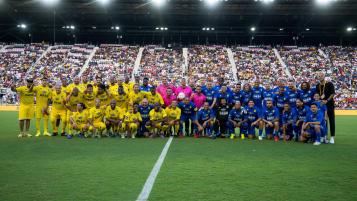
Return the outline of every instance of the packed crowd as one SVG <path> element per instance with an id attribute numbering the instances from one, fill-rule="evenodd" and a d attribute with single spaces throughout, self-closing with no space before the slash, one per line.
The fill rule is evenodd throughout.
<path id="1" fill-rule="evenodd" d="M 134 67 L 135 61 L 137 57 L 139 51 L 139 47 L 135 46 L 127 46 L 111 44 L 102 44 L 96 52 L 94 56 L 90 62 L 89 61 L 89 66 L 83 74 L 87 76 L 90 80 L 95 80 L 97 76 L 108 78 L 112 76 L 120 77 L 124 77 L 124 75 L 128 75 L 132 74 Z"/>
<path id="2" fill-rule="evenodd" d="M 4 87 L 8 87 L 14 82 L 18 82 L 24 79 L 26 73 L 36 61 L 40 58 L 43 53 L 48 47 L 48 45 L 40 43 L 34 43 L 30 44 L 19 44 L 9 45 L 2 49 L 0 53 L 0 85 Z"/>
<path id="3" fill-rule="evenodd" d="M 226 49 L 222 46 L 193 46 L 188 49 L 188 75 L 190 83 L 194 83 L 198 81 L 203 83 L 207 80 L 216 82 L 219 77 L 224 76 L 225 79 L 231 83 L 234 83 L 234 78 L 231 65 L 229 61 Z"/>
<path id="4" fill-rule="evenodd" d="M 167 49 L 162 47 L 156 46 L 146 46 L 143 53 L 139 70 L 137 74 L 141 77 L 147 77 L 154 82 L 159 82 L 162 76 L 165 76 L 173 80 L 177 80 L 181 79 L 184 75 L 183 68 L 184 63 L 183 60 L 182 49 Z"/>
<path id="5" fill-rule="evenodd" d="M 271 47 L 236 47 L 232 49 L 236 65 L 238 76 L 238 80 L 245 81 L 252 81 L 256 79 L 259 79 L 270 82 L 276 82 L 279 78 L 286 77 L 285 70 L 280 63 Z"/>

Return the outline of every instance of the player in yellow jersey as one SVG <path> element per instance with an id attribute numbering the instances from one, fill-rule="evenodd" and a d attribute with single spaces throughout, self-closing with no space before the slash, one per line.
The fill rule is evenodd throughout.
<path id="1" fill-rule="evenodd" d="M 44 124 L 44 135 L 47 136 L 51 136 L 51 135 L 48 131 L 48 107 L 48 103 L 52 92 L 48 85 L 48 83 L 47 78 L 43 78 L 41 82 L 42 82 L 41 85 L 33 87 L 33 91 L 35 92 L 36 96 L 36 135 L 34 136 L 39 137 L 41 134 L 40 127 L 41 123 L 41 119 L 43 118 Z"/>
<path id="2" fill-rule="evenodd" d="M 95 101 L 95 107 L 91 108 L 89 111 L 90 114 L 89 119 L 90 126 L 89 130 L 92 131 L 94 137 L 98 137 L 99 139 L 103 134 L 104 129 L 105 131 L 106 126 L 104 122 L 105 111 L 105 107 L 101 106 L 101 102 L 100 99 L 97 98 Z"/>
<path id="3" fill-rule="evenodd" d="M 33 81 L 32 79 L 28 79 L 26 83 L 26 86 L 21 86 L 16 88 L 14 84 L 11 88 L 11 89 L 14 93 L 15 92 L 19 93 L 19 100 L 20 104 L 19 111 L 19 119 L 20 133 L 17 137 L 29 137 L 33 136 L 29 133 L 30 124 L 30 120 L 33 118 L 34 114 L 34 98 L 33 85 Z"/>
<path id="4" fill-rule="evenodd" d="M 149 113 L 149 118 L 150 120 L 146 123 L 146 127 L 150 132 L 150 137 L 154 137 L 160 134 L 161 137 L 164 137 L 164 133 L 167 129 L 168 128 L 167 121 L 167 116 L 165 110 L 160 107 L 162 106 L 158 103 L 155 103 L 154 105 L 154 109 L 152 109 Z"/>
<path id="5" fill-rule="evenodd" d="M 181 109 L 177 107 L 177 100 L 174 100 L 169 107 L 165 108 L 165 111 L 167 115 L 168 119 L 169 132 L 172 133 L 173 133 L 174 136 L 178 136 L 177 135 L 179 131 L 180 124 L 181 110 Z"/>
<path id="6" fill-rule="evenodd" d="M 81 87 L 80 79 L 79 77 L 75 77 L 72 84 L 68 85 L 68 89 L 70 92 L 70 93 L 72 92 L 74 88 L 77 88 L 81 93 L 81 90 L 80 90 L 82 86 Z"/>
<path id="7" fill-rule="evenodd" d="M 88 131 L 90 126 L 89 121 L 89 114 L 88 110 L 85 110 L 85 106 L 83 103 L 79 103 L 78 105 L 77 103 L 77 111 L 72 114 L 70 118 L 70 126 L 73 133 L 72 132 L 67 135 L 67 139 L 71 139 L 73 135 L 76 135 L 81 138 L 84 137 L 88 137 Z"/>
<path id="8" fill-rule="evenodd" d="M 68 85 L 67 80 L 63 78 L 62 80 L 61 78 L 62 87 L 61 91 L 65 93 L 67 97 L 71 92 L 71 90 L 69 86 Z"/>
<path id="9" fill-rule="evenodd" d="M 72 114 L 73 113 L 77 111 L 77 104 L 82 103 L 82 97 L 80 93 L 78 88 L 76 87 L 75 86 L 69 95 L 68 95 L 66 99 L 67 115 L 67 122 L 69 122 L 70 117 Z M 71 129 L 69 126 L 69 133 L 71 132 L 70 129 Z"/>
<path id="10" fill-rule="evenodd" d="M 65 105 L 66 105 L 66 93 L 62 91 L 61 85 L 57 85 L 56 84 L 54 92 L 53 90 L 51 96 L 52 104 L 52 108 L 50 116 L 50 120 L 52 125 L 53 131 L 53 136 L 57 136 L 58 134 L 58 129 L 59 125 L 57 121 L 57 120 L 61 120 L 59 121 L 62 122 L 62 134 L 60 135 L 64 136 L 66 135 L 65 133 L 67 125 L 67 109 Z"/>
<path id="11" fill-rule="evenodd" d="M 162 96 L 158 93 L 156 91 L 156 86 L 152 86 L 150 89 L 150 92 L 148 92 L 147 91 L 146 96 L 149 102 L 149 104 L 160 103 L 163 107 L 164 103 Z"/>
<path id="12" fill-rule="evenodd" d="M 139 90 L 139 86 L 138 84 L 134 84 L 133 91 L 129 92 L 129 99 L 131 104 L 140 104 L 142 100 L 146 97 L 146 92 L 144 92 Z"/>
<path id="13" fill-rule="evenodd" d="M 84 90 L 82 94 L 82 98 L 83 102 L 88 109 L 93 108 L 95 105 L 95 101 L 96 95 L 93 91 L 93 86 L 92 84 L 88 84 L 86 89 Z"/>
<path id="14" fill-rule="evenodd" d="M 125 127 L 128 134 L 128 137 L 135 138 L 139 127 L 140 126 L 140 122 L 142 122 L 141 114 L 138 111 L 138 105 L 136 104 L 129 109 L 128 108 L 128 112 L 125 113 L 124 118 Z M 120 136 L 123 138 L 124 138 L 124 136 Z"/>
<path id="15" fill-rule="evenodd" d="M 119 132 L 122 136 L 125 131 L 125 127 L 122 123 L 123 116 L 125 112 L 125 110 L 120 108 L 121 107 L 116 106 L 116 102 L 115 100 L 111 100 L 109 107 L 108 105 L 105 111 L 105 120 L 107 132 L 110 136 L 114 137 L 118 135 Z"/>
<path id="16" fill-rule="evenodd" d="M 126 93 L 129 93 L 133 91 L 133 88 L 135 83 L 130 81 L 130 77 L 129 76 L 125 76 L 124 81 L 122 84 Z"/>
<path id="17" fill-rule="evenodd" d="M 109 91 L 107 90 L 105 85 L 103 84 L 99 84 L 98 86 L 97 95 L 96 93 L 96 98 L 100 100 L 101 106 L 106 106 L 104 107 L 108 106 L 111 99 L 111 95 Z"/>
<path id="18" fill-rule="evenodd" d="M 116 106 L 117 106 L 125 110 L 127 110 L 128 102 L 129 102 L 129 98 L 127 92 L 126 94 L 122 85 L 119 85 L 118 87 L 118 91 L 116 93 L 112 94 L 112 98 L 116 100 Z"/>
<path id="19" fill-rule="evenodd" d="M 82 79 L 82 81 L 79 85 L 79 91 L 83 93 L 87 88 L 88 84 L 91 84 L 88 80 L 87 76 L 83 76 Z"/>
<path id="20" fill-rule="evenodd" d="M 118 86 L 120 86 L 116 83 L 116 79 L 115 76 L 111 76 L 109 82 L 110 82 L 109 87 L 109 92 L 112 94 L 114 94 L 118 92 Z"/>

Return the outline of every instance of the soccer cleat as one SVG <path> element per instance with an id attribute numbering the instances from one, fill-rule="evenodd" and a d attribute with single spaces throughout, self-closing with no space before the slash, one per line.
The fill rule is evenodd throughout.
<path id="1" fill-rule="evenodd" d="M 235 137 L 234 133 L 233 135 L 232 133 L 230 136 L 230 139 L 234 139 Z"/>
<path id="2" fill-rule="evenodd" d="M 42 135 L 47 136 L 51 136 L 51 134 L 47 132 L 43 132 L 45 133 Z"/>
<path id="3" fill-rule="evenodd" d="M 25 137 L 23 133 L 20 133 L 18 136 L 18 138 L 20 138 Z"/>
<path id="4" fill-rule="evenodd" d="M 36 137 L 40 137 L 41 133 L 38 131 L 35 136 Z"/>
<path id="5" fill-rule="evenodd" d="M 136 138 L 135 135 L 132 135 L 131 138 L 134 139 Z"/>
<path id="6" fill-rule="evenodd" d="M 331 137 L 329 141 L 330 144 L 334 144 L 334 137 Z"/>
<path id="7" fill-rule="evenodd" d="M 199 134 L 195 133 L 197 134 L 194 134 L 194 138 L 199 138 Z"/>
<path id="8" fill-rule="evenodd" d="M 124 139 L 125 137 L 125 135 L 121 135 L 121 138 Z"/>
<path id="9" fill-rule="evenodd" d="M 59 133 L 55 132 L 51 135 L 53 136 L 57 136 L 58 134 Z"/>
<path id="10" fill-rule="evenodd" d="M 312 144 L 316 146 L 321 144 L 321 143 L 316 141 L 317 142 L 315 142 Z"/>
<path id="11" fill-rule="evenodd" d="M 245 139 L 245 134 L 241 134 L 241 138 L 242 140 Z"/>
<path id="12" fill-rule="evenodd" d="M 66 139 L 72 139 L 72 135 L 68 134 L 66 137 L 68 138 Z"/>
<path id="13" fill-rule="evenodd" d="M 211 139 L 214 139 L 212 140 L 216 139 L 216 135 L 214 134 L 212 134 Z"/>
<path id="14" fill-rule="evenodd" d="M 63 133 L 62 131 L 61 136 L 66 136 L 67 135 L 64 131 Z"/>
<path id="15" fill-rule="evenodd" d="M 260 136 L 258 137 L 260 141 L 263 140 L 262 136 Z"/>
<path id="16" fill-rule="evenodd" d="M 28 133 L 26 133 L 25 136 L 28 137 L 32 137 L 32 135 Z"/>
<path id="17" fill-rule="evenodd" d="M 274 141 L 277 142 L 279 141 L 279 137 L 278 136 L 274 136 Z"/>
<path id="18" fill-rule="evenodd" d="M 79 138 L 83 138 L 85 136 L 81 133 L 79 133 L 78 136 Z"/>

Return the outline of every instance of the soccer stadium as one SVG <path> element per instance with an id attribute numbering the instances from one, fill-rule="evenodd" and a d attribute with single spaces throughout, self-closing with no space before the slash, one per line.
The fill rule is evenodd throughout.
<path id="1" fill-rule="evenodd" d="M 357 0 L 0 0 L 0 201 L 115 201 L 200 201 L 242 200 L 247 201 L 357 201 L 357 23 Z"/>

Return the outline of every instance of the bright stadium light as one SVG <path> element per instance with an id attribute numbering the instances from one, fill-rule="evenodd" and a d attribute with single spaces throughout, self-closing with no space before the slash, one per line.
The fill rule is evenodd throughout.
<path id="1" fill-rule="evenodd" d="M 205 0 L 205 1 L 207 5 L 207 6 L 212 7 L 217 5 L 219 1 L 220 0 Z"/>
<path id="2" fill-rule="evenodd" d="M 20 24 L 16 26 L 19 28 L 24 29 L 28 28 L 27 27 L 27 25 L 25 24 Z"/>
<path id="3" fill-rule="evenodd" d="M 74 30 L 75 28 L 76 27 L 72 25 L 71 24 L 70 29 Z"/>
<path id="4" fill-rule="evenodd" d="M 60 1 L 61 0 L 38 0 L 46 6 L 53 6 L 57 5 Z"/>
<path id="5" fill-rule="evenodd" d="M 120 27 L 119 26 L 115 26 L 115 30 L 120 30 Z"/>
<path id="6" fill-rule="evenodd" d="M 279 28 L 279 31 L 283 31 L 285 29 L 283 28 Z"/>
<path id="7" fill-rule="evenodd" d="M 256 30 L 256 28 L 255 27 L 251 27 L 250 30 L 251 32 L 255 32 Z"/>
<path id="8" fill-rule="evenodd" d="M 348 27 L 347 26 L 346 31 L 349 32 L 353 31 L 353 28 L 352 27 Z"/>
<path id="9" fill-rule="evenodd" d="M 104 6 L 108 5 L 110 2 L 110 0 L 98 0 L 99 3 Z"/>
<path id="10" fill-rule="evenodd" d="M 304 30 L 309 31 L 310 31 L 310 28 L 307 28 Z"/>
<path id="11" fill-rule="evenodd" d="M 316 4 L 319 6 L 326 6 L 333 2 L 339 1 L 337 0 L 315 0 Z"/>
<path id="12" fill-rule="evenodd" d="M 151 0 L 151 3 L 156 7 L 162 7 L 166 2 L 166 0 Z"/>
<path id="13" fill-rule="evenodd" d="M 268 4 L 274 2 L 274 0 L 261 0 L 263 3 Z"/>

